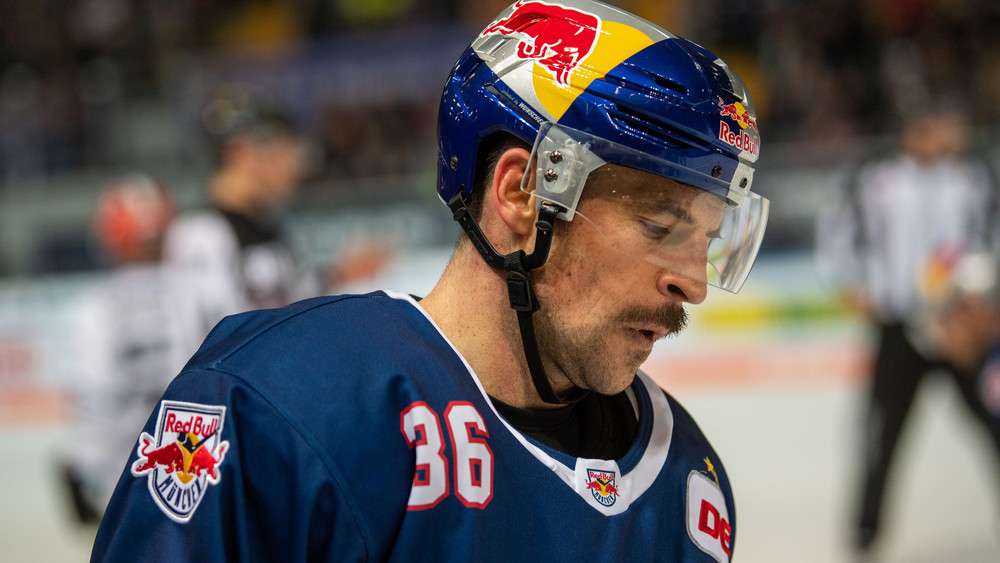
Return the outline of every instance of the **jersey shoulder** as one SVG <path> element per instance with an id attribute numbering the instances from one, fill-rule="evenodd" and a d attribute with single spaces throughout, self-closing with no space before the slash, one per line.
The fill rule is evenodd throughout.
<path id="1" fill-rule="evenodd" d="M 673 414 L 674 430 L 671 447 L 671 455 L 684 458 L 680 466 L 686 468 L 683 480 L 685 491 L 685 504 L 687 536 L 702 551 L 717 561 L 729 561 L 736 543 L 736 506 L 731 484 L 722 461 L 704 433 L 687 410 L 667 392 L 667 401 Z"/>
<path id="2" fill-rule="evenodd" d="M 701 442 L 708 442 L 707 438 L 694 418 L 684 405 L 679 401 L 669 392 L 660 388 L 660 391 L 665 395 L 673 420 L 673 431 L 675 436 L 680 436 L 687 440 L 691 440 Z"/>
<path id="3" fill-rule="evenodd" d="M 720 457 L 709 439 L 691 414 L 676 398 L 664 391 L 673 419 L 671 455 L 686 457 L 686 463 L 711 477 L 727 496 L 731 496 L 731 488 L 725 468 Z"/>
<path id="4" fill-rule="evenodd" d="M 226 218 L 216 211 L 209 209 L 200 209 L 187 212 L 174 219 L 165 236 L 164 254 L 167 261 L 182 261 L 191 259 L 190 255 L 200 252 L 233 252 L 238 246 L 238 242 L 232 228 Z"/>
<path id="5" fill-rule="evenodd" d="M 342 342 L 362 342 L 376 333 L 393 330 L 392 325 L 403 324 L 408 309 L 415 309 L 402 300 L 395 299 L 382 292 L 374 292 L 369 294 L 326 296 L 305 299 L 281 308 L 253 310 L 224 317 L 212 330 L 189 364 L 189 368 L 201 368 L 222 364 L 240 364 L 240 359 L 249 356 L 270 355 L 272 362 L 280 359 L 271 354 L 275 351 L 303 351 Z M 281 348 L 293 342 L 293 348 Z M 280 354 L 280 356 L 295 356 L 295 354 Z"/>
<path id="6" fill-rule="evenodd" d="M 411 389 L 417 380 L 434 388 L 445 387 L 451 378 L 440 377 L 441 373 L 456 374 L 467 373 L 461 359 L 421 309 L 405 296 L 378 291 L 368 294 L 329 296 L 307 299 L 282 308 L 247 312 L 225 318 L 214 328 L 184 371 L 212 371 L 226 373 L 248 383 L 266 396 L 290 399 L 292 393 L 303 399 L 323 393 L 330 405 L 339 404 L 352 408 L 360 400 L 383 401 L 394 384 Z"/>

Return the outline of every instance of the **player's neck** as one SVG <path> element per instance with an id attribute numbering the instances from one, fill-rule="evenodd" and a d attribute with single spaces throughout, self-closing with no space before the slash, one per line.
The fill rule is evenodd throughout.
<path id="1" fill-rule="evenodd" d="M 223 171 L 213 177 L 210 184 L 210 192 L 213 205 L 222 210 L 238 213 L 251 218 L 260 219 L 266 212 L 256 195 L 259 189 L 252 180 L 238 173 L 229 171 Z"/>
<path id="2" fill-rule="evenodd" d="M 471 366 L 489 394 L 510 405 L 525 408 L 544 406 L 531 383 L 522 346 L 515 312 L 509 307 L 504 274 L 488 267 L 473 251 L 467 253 L 459 249 L 433 290 L 421 301 L 421 305 Z"/>

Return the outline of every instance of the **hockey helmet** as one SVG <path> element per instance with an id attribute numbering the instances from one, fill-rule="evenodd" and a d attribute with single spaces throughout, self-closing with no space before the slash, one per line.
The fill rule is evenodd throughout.
<path id="1" fill-rule="evenodd" d="M 509 7 L 476 38 L 457 62 L 445 86 L 439 114 L 439 197 L 447 203 L 472 193 L 480 144 L 496 132 L 506 132 L 533 146 L 530 174 L 525 175 L 524 189 L 533 190 L 539 205 L 548 202 L 559 206 L 558 219 L 571 220 L 578 214 L 595 226 L 613 247 L 729 291 L 738 292 L 749 273 L 765 231 L 769 202 L 751 190 L 760 143 L 754 107 L 745 85 L 723 61 L 703 48 L 631 14 L 593 0 L 567 0 L 557 3 L 521 0 Z M 665 204 L 642 215 L 662 235 L 654 237 L 586 216 L 577 207 L 583 196 L 599 195 L 625 201 L 650 200 L 650 194 L 629 193 L 626 185 L 601 195 L 585 190 L 590 173 L 607 164 L 616 164 L 665 177 L 695 189 L 701 204 L 720 208 L 707 225 Z M 691 272 L 689 259 L 676 259 L 682 231 L 707 236 L 706 259 Z M 687 222 L 685 229 L 671 230 L 678 221 Z"/>
<path id="2" fill-rule="evenodd" d="M 146 258 L 148 246 L 157 244 L 163 237 L 175 213 L 175 206 L 172 196 L 162 184 L 143 174 L 136 174 L 117 179 L 109 184 L 102 192 L 92 218 L 93 231 L 103 251 L 116 261 L 127 261 Z"/>

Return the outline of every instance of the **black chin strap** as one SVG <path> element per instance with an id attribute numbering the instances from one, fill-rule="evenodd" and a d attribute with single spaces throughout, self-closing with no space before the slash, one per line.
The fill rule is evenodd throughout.
<path id="1" fill-rule="evenodd" d="M 509 304 L 516 311 L 524 352 L 535 389 L 544 402 L 552 404 L 566 404 L 578 401 L 587 395 L 590 391 L 576 387 L 572 388 L 567 397 L 561 398 L 554 391 L 543 367 L 533 323 L 533 315 L 540 307 L 531 285 L 530 271 L 546 263 L 550 247 L 553 225 L 561 208 L 549 202 L 542 202 L 536 227 L 537 234 L 534 251 L 528 256 L 522 249 L 506 255 L 499 254 L 490 243 L 468 211 L 462 190 L 448 202 L 454 218 L 462 227 L 483 259 L 490 267 L 506 270 Z"/>

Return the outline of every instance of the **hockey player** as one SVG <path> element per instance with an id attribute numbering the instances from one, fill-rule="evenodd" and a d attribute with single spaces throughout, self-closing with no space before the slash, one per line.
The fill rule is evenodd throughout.
<path id="1" fill-rule="evenodd" d="M 173 197 L 165 187 L 144 174 L 119 177 L 103 190 L 92 217 L 93 236 L 110 268 L 107 273 L 85 289 L 68 314 L 70 386 L 74 415 L 63 460 L 63 474 L 74 513 L 80 522 L 96 524 L 113 491 L 119 471 L 126 460 L 138 426 L 144 422 L 173 377 L 198 346 L 197 316 L 188 296 L 190 292 L 182 278 L 160 263 L 163 235 L 174 215 Z"/>
<path id="2" fill-rule="evenodd" d="M 656 340 L 682 330 L 686 305 L 704 301 L 709 283 L 736 292 L 746 278 L 764 232 L 768 202 L 750 191 L 759 145 L 753 106 L 743 84 L 718 57 L 639 18 L 592 0 L 567 0 L 560 3 L 517 2 L 485 29 L 459 59 L 445 86 L 439 117 L 439 194 L 465 232 L 441 280 L 423 300 L 390 291 L 309 300 L 278 311 L 248 313 L 222 321 L 166 393 L 137 445 L 95 542 L 94 560 L 245 560 L 456 561 L 485 560 L 730 561 L 736 536 L 734 499 L 723 463 L 686 411 L 638 369 Z"/>

